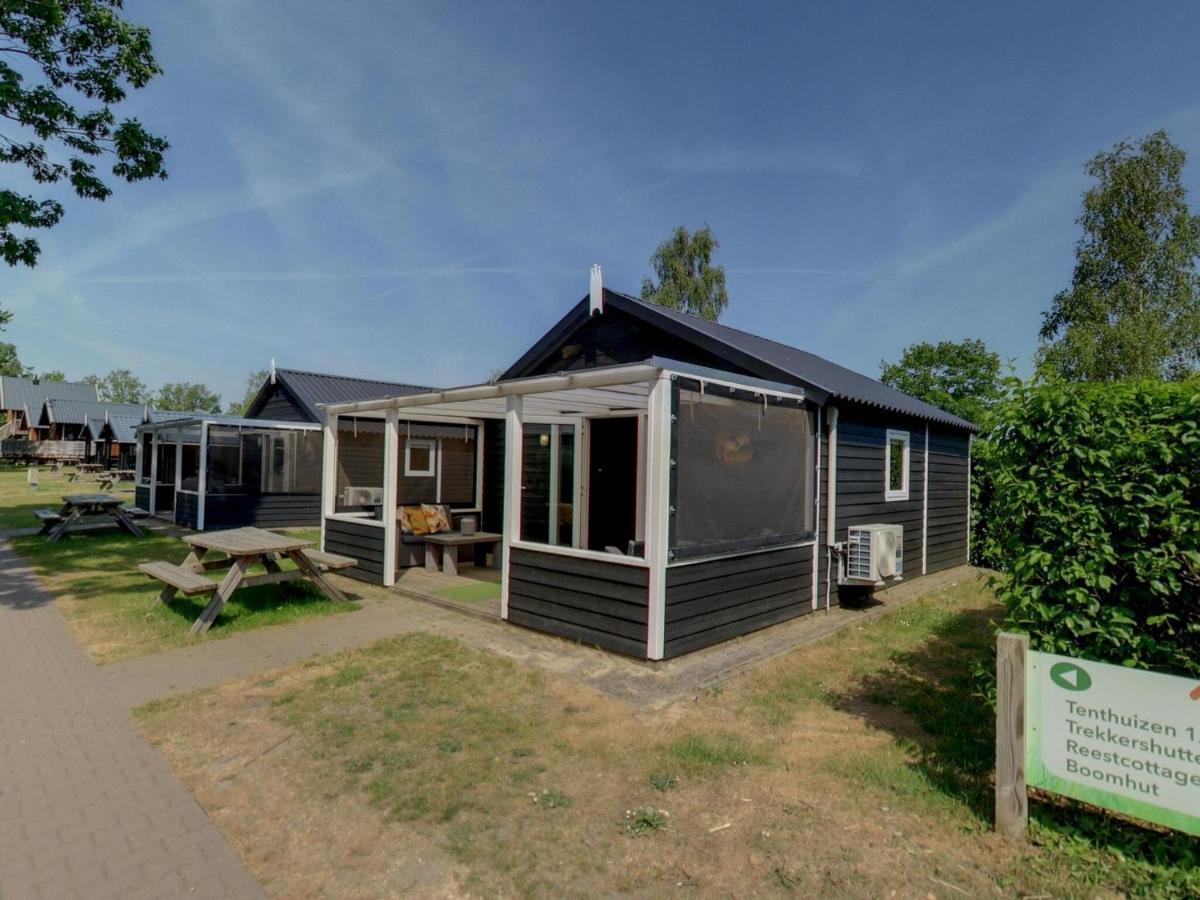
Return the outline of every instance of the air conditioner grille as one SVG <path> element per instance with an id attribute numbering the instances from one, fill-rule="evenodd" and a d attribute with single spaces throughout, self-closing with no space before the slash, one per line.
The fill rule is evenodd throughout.
<path id="1" fill-rule="evenodd" d="M 871 561 L 871 532 L 863 531 L 852 534 L 848 542 L 848 549 L 846 567 L 847 577 L 857 579 L 872 580 Z"/>

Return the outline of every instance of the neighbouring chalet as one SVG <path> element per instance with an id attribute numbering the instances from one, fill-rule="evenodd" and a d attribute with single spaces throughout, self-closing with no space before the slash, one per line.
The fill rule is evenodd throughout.
<path id="1" fill-rule="evenodd" d="M 317 525 L 320 521 L 321 428 L 325 418 L 321 404 L 381 398 L 428 391 L 426 387 L 279 368 L 272 371 L 242 416 L 196 414 L 143 424 L 137 428 L 135 505 L 151 514 L 200 531 L 243 526 L 279 527 Z"/>
<path id="2" fill-rule="evenodd" d="M 355 577 L 391 586 L 402 568 L 425 561 L 408 512 L 414 503 L 438 504 L 449 513 L 451 532 L 466 514 L 499 537 L 502 619 L 642 658 L 663 660 L 839 603 L 838 597 L 967 563 L 971 423 L 811 353 L 603 288 L 596 268 L 591 290 L 495 383 L 348 402 L 332 400 L 325 405 L 322 547 L 360 559 Z"/>
<path id="3" fill-rule="evenodd" d="M 85 448 L 83 443 L 76 439 L 48 443 L 50 429 L 43 427 L 40 423 L 45 404 L 49 400 L 68 402 L 99 403 L 97 388 L 91 384 L 0 375 L 0 412 L 4 412 L 4 420 L 0 425 L 0 458 L 29 460 L 82 458 Z"/>

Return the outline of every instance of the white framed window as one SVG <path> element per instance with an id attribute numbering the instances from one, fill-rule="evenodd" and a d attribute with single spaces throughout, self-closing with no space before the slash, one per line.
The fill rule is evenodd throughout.
<path id="1" fill-rule="evenodd" d="M 436 441 L 431 439 L 410 439 L 406 440 L 405 451 L 405 469 L 404 473 L 406 477 L 431 477 L 435 476 Z"/>
<path id="2" fill-rule="evenodd" d="M 910 432 L 888 429 L 886 433 L 884 477 L 885 501 L 900 501 L 909 499 L 910 439 Z"/>

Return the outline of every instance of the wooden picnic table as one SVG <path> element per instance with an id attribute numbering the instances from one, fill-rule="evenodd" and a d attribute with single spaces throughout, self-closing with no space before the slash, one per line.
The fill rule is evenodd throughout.
<path id="1" fill-rule="evenodd" d="M 123 505 L 123 500 L 115 495 L 101 493 L 63 496 L 64 504 L 57 513 L 51 510 L 36 510 L 34 514 L 43 524 L 42 533 L 48 535 L 48 542 L 57 542 L 77 523 L 102 517 L 110 518 L 118 527 L 139 538 L 144 535 Z"/>
<path id="2" fill-rule="evenodd" d="M 209 629 L 232 594 L 239 588 L 309 579 L 333 602 L 346 602 L 346 598 L 325 576 L 323 570 L 344 568 L 357 564 L 355 559 L 312 550 L 312 541 L 252 527 L 185 535 L 182 539 L 191 549 L 183 563 L 177 566 L 164 562 L 141 563 L 139 570 L 165 583 L 158 601 L 168 604 L 178 591 L 186 595 L 213 593 L 212 599 L 189 630 L 193 634 L 202 634 Z M 229 570 L 220 584 L 204 577 L 206 571 L 225 568 Z M 249 576 L 246 571 L 256 563 L 263 565 L 266 574 Z M 278 563 L 284 559 L 291 560 L 296 567 L 292 570 L 283 570 Z M 205 558 L 212 551 L 224 553 L 225 557 Z"/>

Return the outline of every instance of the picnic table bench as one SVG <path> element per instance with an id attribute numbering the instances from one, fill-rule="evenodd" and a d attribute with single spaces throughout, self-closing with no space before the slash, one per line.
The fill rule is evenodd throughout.
<path id="1" fill-rule="evenodd" d="M 42 524 L 41 534 L 47 535 L 48 542 L 58 542 L 77 522 L 109 517 L 115 525 L 133 536 L 142 537 L 143 533 L 134 520 L 138 515 L 132 510 L 124 507 L 122 499 L 112 494 L 92 494 L 68 495 L 63 497 L 64 505 L 57 511 L 43 508 L 34 510 L 33 514 Z"/>
<path id="2" fill-rule="evenodd" d="M 139 571 L 164 584 L 156 602 L 169 603 L 178 592 L 190 596 L 212 593 L 213 598 L 192 625 L 189 633 L 202 634 L 209 629 L 232 594 L 240 588 L 302 580 L 310 580 L 333 602 L 346 602 L 345 596 L 325 578 L 325 572 L 356 566 L 357 559 L 312 549 L 311 541 L 256 528 L 248 527 L 183 536 L 182 540 L 190 546 L 190 552 L 181 565 L 165 562 L 150 562 L 139 565 Z M 216 569 L 230 570 L 219 583 L 206 577 L 204 573 Z M 257 562 L 267 571 L 260 575 L 247 575 L 247 570 Z M 296 568 L 284 571 L 279 564 L 284 559 L 290 560 Z M 223 552 L 225 557 L 204 559 L 210 551 Z"/>

